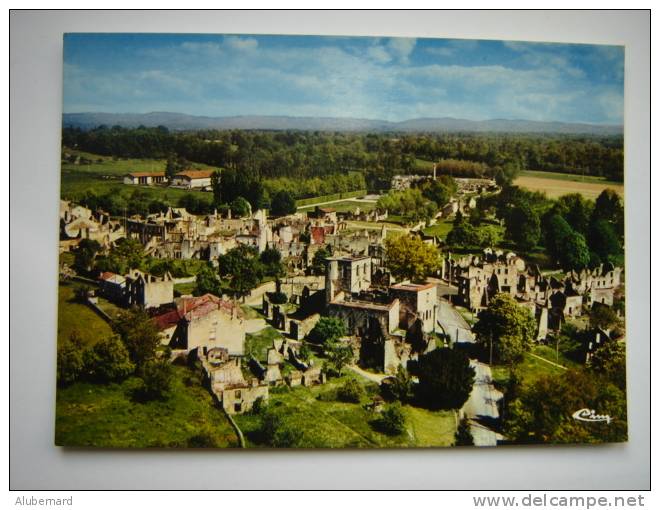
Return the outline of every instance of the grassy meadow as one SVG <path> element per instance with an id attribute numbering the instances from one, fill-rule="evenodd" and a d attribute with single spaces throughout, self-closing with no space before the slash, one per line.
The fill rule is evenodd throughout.
<path id="1" fill-rule="evenodd" d="M 339 378 L 330 379 L 327 384 L 321 386 L 288 388 L 282 387 L 271 391 L 268 405 L 283 408 L 286 424 L 302 432 L 304 447 L 327 448 L 339 448 L 348 447 L 357 448 L 374 447 L 379 448 L 432 447 L 449 446 L 453 443 L 455 431 L 455 417 L 453 411 L 430 411 L 406 405 L 403 409 L 406 419 L 406 431 L 399 436 L 390 436 L 376 430 L 372 424 L 379 415 L 368 409 L 367 405 L 378 391 L 377 385 L 349 373 Z M 250 447 L 265 447 L 259 441 L 260 418 L 252 413 L 235 417 Z M 337 388 L 346 382 L 349 378 L 354 378 L 363 386 L 365 393 L 360 404 L 340 402 L 336 396 Z"/>
<path id="2" fill-rule="evenodd" d="M 137 402 L 131 396 L 139 381 L 134 376 L 119 384 L 102 385 L 79 382 L 65 388 L 59 388 L 57 394 L 55 442 L 57 446 L 119 448 L 181 447 L 205 446 L 222 448 L 238 446 L 238 439 L 225 414 L 217 407 L 208 391 L 201 385 L 198 374 L 185 367 L 175 366 L 173 383 L 168 400 L 161 401 Z"/>

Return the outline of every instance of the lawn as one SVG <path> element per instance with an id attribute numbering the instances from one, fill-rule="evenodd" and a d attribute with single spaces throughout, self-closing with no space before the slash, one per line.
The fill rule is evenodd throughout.
<path id="1" fill-rule="evenodd" d="M 359 404 L 346 403 L 336 400 L 336 389 L 348 379 L 358 377 L 348 373 L 340 378 L 330 380 L 326 385 L 311 387 L 279 388 L 270 394 L 269 405 L 283 407 L 284 415 L 288 425 L 302 431 L 305 447 L 331 448 L 352 447 L 361 448 L 414 447 L 449 446 L 453 443 L 455 428 L 455 420 L 453 411 L 430 411 L 409 406 L 403 406 L 407 421 L 407 431 L 398 436 L 389 436 L 375 430 L 371 423 L 379 416 L 365 407 L 378 390 L 376 384 L 357 378 L 367 393 Z M 237 421 L 245 435 L 249 446 L 265 446 L 258 443 L 258 437 L 255 433 L 259 425 L 259 418 L 253 415 L 242 415 L 237 417 Z"/>
<path id="2" fill-rule="evenodd" d="M 199 377 L 188 368 L 176 366 L 174 379 L 169 398 L 164 401 L 154 401 L 143 403 L 133 401 L 131 397 L 132 391 L 138 382 L 138 378 L 130 378 L 120 384 L 101 385 L 85 383 L 77 383 L 57 391 L 55 444 L 59 446 L 128 448 L 163 447 L 187 447 L 194 436 L 203 434 L 206 444 L 222 447 L 237 447 L 238 443 L 236 435 L 224 413 L 215 406 L 211 396 L 199 381 Z"/>
<path id="3" fill-rule="evenodd" d="M 445 220 L 440 220 L 434 225 L 423 229 L 423 234 L 430 236 L 436 236 L 444 240 L 453 227 L 453 220 L 443 219 Z"/>
<path id="4" fill-rule="evenodd" d="M 109 324 L 87 305 L 75 301 L 75 288 L 86 285 L 78 283 L 60 283 L 59 288 L 58 311 L 58 343 L 68 340 L 71 334 L 75 331 L 86 344 L 93 344 L 97 341 L 112 334 L 112 330 Z"/>
<path id="5" fill-rule="evenodd" d="M 570 174 L 565 174 L 548 172 L 530 171 L 524 171 L 514 182 L 515 185 L 526 188 L 532 191 L 538 191 L 545 192 L 549 198 L 556 198 L 563 195 L 573 193 L 581 193 L 585 198 L 594 199 L 605 189 L 609 188 L 614 190 L 623 197 L 624 193 L 624 187 L 622 183 L 610 182 L 598 177 L 590 176 L 583 177 Z"/>
<path id="6" fill-rule="evenodd" d="M 519 376 L 522 377 L 523 384 L 532 384 L 543 375 L 557 375 L 565 372 L 565 370 L 533 356 L 529 353 L 525 353 L 523 361 L 516 366 Z M 531 353 L 553 363 L 557 363 L 555 350 L 552 346 L 538 345 L 532 349 Z M 505 386 L 509 378 L 509 369 L 505 366 L 495 365 L 491 367 L 494 381 L 501 387 Z M 560 349 L 558 364 L 570 368 L 579 368 L 581 365 L 569 359 L 562 354 Z"/>
<path id="7" fill-rule="evenodd" d="M 296 207 L 301 208 L 311 206 L 325 202 L 337 200 L 344 199 L 356 198 L 364 196 L 367 192 L 367 190 L 358 190 L 356 191 L 343 192 L 320 196 L 301 199 L 296 200 Z"/>
<path id="8" fill-rule="evenodd" d="M 146 195 L 147 200 L 160 199 L 172 206 L 177 206 L 179 199 L 187 194 L 193 193 L 210 201 L 212 200 L 212 194 L 199 191 L 191 191 L 163 186 L 140 186 L 123 184 L 121 175 L 110 175 L 104 176 L 98 173 L 82 171 L 78 167 L 74 170 L 62 169 L 60 195 L 63 199 L 76 200 L 88 191 L 93 191 L 98 194 L 112 193 L 122 195 L 127 200 L 133 192 L 138 189 Z"/>
<path id="9" fill-rule="evenodd" d="M 267 357 L 267 350 L 273 346 L 273 340 L 283 338 L 280 332 L 271 326 L 269 326 L 256 333 L 250 334 L 246 334 L 245 351 L 246 356 L 253 356 L 260 361 L 266 361 Z"/>
<path id="10" fill-rule="evenodd" d="M 376 206 L 376 202 L 357 201 L 349 199 L 338 202 L 327 204 L 327 207 L 334 209 L 338 212 L 354 212 L 358 208 L 362 211 L 372 211 Z M 298 212 L 306 212 L 313 211 L 317 206 L 313 205 L 298 208 Z"/>

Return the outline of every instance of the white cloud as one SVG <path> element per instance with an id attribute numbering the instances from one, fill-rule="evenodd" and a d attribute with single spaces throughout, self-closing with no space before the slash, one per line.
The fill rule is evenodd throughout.
<path id="1" fill-rule="evenodd" d="M 412 38 L 393 38 L 388 41 L 387 45 L 390 51 L 396 59 L 403 63 L 408 63 L 409 57 L 415 47 L 416 43 L 416 39 Z"/>
<path id="2" fill-rule="evenodd" d="M 249 37 L 229 36 L 224 37 L 224 44 L 229 48 L 240 51 L 253 51 L 257 49 L 258 45 L 258 41 L 254 38 Z"/>

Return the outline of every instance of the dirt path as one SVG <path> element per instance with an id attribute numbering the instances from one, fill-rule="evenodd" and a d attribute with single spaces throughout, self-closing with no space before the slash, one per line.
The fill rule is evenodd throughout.
<path id="1" fill-rule="evenodd" d="M 388 376 L 384 374 L 376 374 L 368 372 L 362 369 L 355 365 L 348 365 L 344 368 L 346 368 L 358 375 L 372 382 L 379 384 Z"/>

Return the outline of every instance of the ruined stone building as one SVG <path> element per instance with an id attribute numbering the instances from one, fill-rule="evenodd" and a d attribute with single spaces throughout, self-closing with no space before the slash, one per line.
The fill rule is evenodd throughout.
<path id="1" fill-rule="evenodd" d="M 174 282 L 168 272 L 162 277 L 157 277 L 133 268 L 127 275 L 120 275 L 110 272 L 101 273 L 98 280 L 101 295 L 121 306 L 129 306 L 136 305 L 148 308 L 158 307 L 173 302 L 174 298 L 173 291 Z"/>
<path id="2" fill-rule="evenodd" d="M 98 242 L 101 246 L 106 247 L 115 241 L 125 236 L 125 231 L 121 222 L 115 220 L 111 220 L 108 214 L 101 211 L 93 212 L 88 208 L 60 199 L 60 251 L 68 251 L 70 246 L 74 246 L 78 243 L 70 243 L 71 240 L 91 239 Z"/>
<path id="3" fill-rule="evenodd" d="M 198 297 L 184 297 L 175 299 L 174 305 L 157 310 L 154 314 L 153 319 L 162 335 L 162 343 L 169 346 L 175 350 L 183 350 L 189 352 L 195 349 L 221 347 L 227 350 L 231 356 L 240 356 L 244 354 L 246 322 L 240 307 L 231 301 L 222 299 L 209 293 Z"/>
<path id="4" fill-rule="evenodd" d="M 267 402 L 269 394 L 268 384 L 262 384 L 255 378 L 246 379 L 241 368 L 240 358 L 231 357 L 227 349 L 215 347 L 207 349 L 202 349 L 198 354 L 198 358 L 201 362 L 208 383 L 211 391 L 216 397 L 226 412 L 230 414 L 238 414 L 250 411 L 256 400 L 260 398 Z"/>

